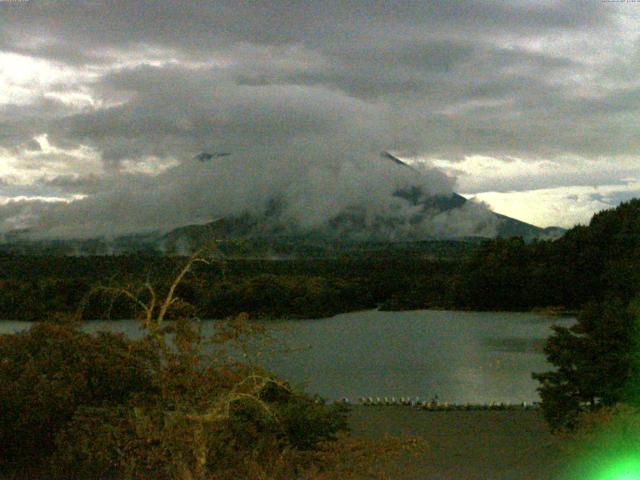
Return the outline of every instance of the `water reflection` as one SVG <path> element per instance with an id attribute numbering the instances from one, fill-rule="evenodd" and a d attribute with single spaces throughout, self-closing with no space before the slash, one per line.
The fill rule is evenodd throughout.
<path id="1" fill-rule="evenodd" d="M 487 339 L 483 340 L 483 344 L 489 348 L 498 351 L 516 353 L 542 353 L 547 338 L 528 338 L 506 337 L 504 338 Z"/>

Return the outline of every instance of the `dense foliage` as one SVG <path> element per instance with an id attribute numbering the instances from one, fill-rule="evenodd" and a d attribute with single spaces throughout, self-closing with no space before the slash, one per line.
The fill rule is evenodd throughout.
<path id="1" fill-rule="evenodd" d="M 545 241 L 526 244 L 518 239 L 498 240 L 485 244 L 464 267 L 467 274 L 460 277 L 455 300 L 456 304 L 466 307 L 481 309 L 529 309 L 535 307 L 558 306 L 577 310 L 591 301 L 601 301 L 613 295 L 627 303 L 640 289 L 640 198 L 620 204 L 617 208 L 595 214 L 588 226 L 577 226 L 570 230 L 561 238 L 555 241 Z"/>
<path id="2" fill-rule="evenodd" d="M 130 341 L 119 335 L 104 333 L 92 336 L 65 325 L 43 323 L 34 325 L 29 331 L 12 335 L 0 336 L 0 446 L 0 462 L 18 461 L 24 457 L 28 458 L 49 455 L 54 449 L 54 441 L 58 432 L 71 418 L 80 406 L 99 407 L 105 404 L 120 404 L 128 400 L 134 394 L 150 390 L 152 386 L 152 375 L 158 364 L 158 356 L 143 343 Z"/>
<path id="3" fill-rule="evenodd" d="M 620 402 L 636 404 L 640 401 L 640 302 L 640 200 L 621 204 L 617 209 L 596 214 L 588 227 L 576 227 L 551 247 L 544 247 L 555 253 L 556 263 L 548 265 L 553 274 L 548 280 L 548 290 L 562 293 L 559 297 L 563 305 L 583 306 L 575 325 L 569 328 L 557 327 L 545 346 L 546 357 L 557 369 L 533 376 L 542 383 L 539 388 L 544 414 L 553 429 L 573 429 L 581 414 L 612 406 Z M 528 251 L 533 251 L 540 246 L 534 245 Z"/>
<path id="4" fill-rule="evenodd" d="M 36 323 L 29 331 L 0 337 L 0 468 L 6 472 L 26 472 L 25 477 L 32 477 L 36 468 L 39 477 L 86 478 L 250 478 L 254 471 L 293 468 L 297 461 L 292 452 L 313 452 L 324 442 L 335 441 L 339 432 L 346 430 L 345 409 L 340 406 L 327 406 L 318 399 L 294 391 L 285 383 L 252 366 L 209 359 L 201 347 L 202 339 L 189 321 L 180 320 L 166 330 L 174 335 L 174 347 L 169 347 L 157 332 L 137 341 L 111 333 L 87 334 L 68 324 Z M 235 341 L 247 332 L 239 323 L 217 334 L 216 341 Z M 286 453 L 291 457 L 286 465 L 276 465 Z"/>
<path id="5" fill-rule="evenodd" d="M 554 429 L 573 428 L 577 419 L 581 413 L 611 406 L 619 402 L 639 403 L 637 382 L 640 372 L 637 355 L 640 314 L 639 303 L 626 304 L 616 298 L 602 302 L 589 304 L 579 315 L 576 324 L 570 327 L 554 327 L 554 333 L 546 343 L 545 352 L 550 363 L 557 368 L 553 371 L 533 375 L 541 383 L 540 390 L 545 418 Z"/>
<path id="6" fill-rule="evenodd" d="M 523 310 L 539 307 L 580 310 L 576 324 L 570 328 L 556 327 L 545 345 L 545 354 L 555 370 L 534 375 L 540 384 L 543 414 L 553 430 L 575 429 L 584 414 L 610 408 L 620 402 L 637 405 L 640 400 L 640 326 L 640 303 L 634 299 L 640 292 L 640 200 L 636 199 L 594 215 L 588 226 L 577 226 L 555 241 L 545 241 L 526 244 L 520 239 L 501 239 L 486 243 L 462 265 L 463 271 L 452 283 L 454 287 L 449 297 L 453 305 L 464 308 L 505 310 Z"/>
<path id="7" fill-rule="evenodd" d="M 444 278 L 456 268 L 453 264 L 412 256 L 375 256 L 353 260 L 348 258 L 268 260 L 226 260 L 224 264 L 198 265 L 191 276 L 180 285 L 178 292 L 180 297 L 196 306 L 202 318 L 222 318 L 244 312 L 257 316 L 308 318 L 328 316 L 342 312 L 376 307 L 419 285 L 427 286 L 431 289 L 441 289 L 447 283 L 433 282 L 434 278 Z M 146 257 L 137 255 L 106 257 L 28 257 L 8 255 L 0 257 L 0 318 L 37 321 L 55 316 L 57 312 L 71 312 L 82 307 L 84 318 L 132 318 L 135 314 L 133 305 L 124 298 L 95 292 L 96 285 L 137 285 L 149 279 L 159 285 L 166 284 L 185 259 Z"/>

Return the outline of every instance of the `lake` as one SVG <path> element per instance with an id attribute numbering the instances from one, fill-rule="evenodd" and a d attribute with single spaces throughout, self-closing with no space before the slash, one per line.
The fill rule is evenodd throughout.
<path id="1" fill-rule="evenodd" d="M 401 312 L 364 311 L 338 315 L 327 319 L 278 321 L 266 322 L 276 343 L 262 353 L 260 362 L 267 368 L 291 382 L 328 399 L 350 398 L 354 400 L 362 396 L 406 396 L 430 399 L 437 395 L 440 401 L 482 403 L 492 401 L 510 403 L 539 400 L 531 373 L 550 369 L 541 349 L 553 323 L 567 326 L 574 322 L 573 318 L 548 316 L 531 313 L 493 312 L 469 312 L 420 310 Z M 107 330 L 121 332 L 134 337 L 141 335 L 136 322 L 128 320 L 84 322 L 83 329 L 87 331 Z M 0 333 L 8 333 L 28 328 L 29 322 L 0 322 Z M 214 330 L 215 321 L 205 321 L 204 333 Z"/>

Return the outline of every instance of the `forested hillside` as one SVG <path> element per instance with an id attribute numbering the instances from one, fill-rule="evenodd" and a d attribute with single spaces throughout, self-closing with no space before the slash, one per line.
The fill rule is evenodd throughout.
<path id="1" fill-rule="evenodd" d="M 482 247 L 462 269 L 454 304 L 466 308 L 491 309 L 527 309 L 535 307 L 558 306 L 575 309 L 592 300 L 598 300 L 607 295 L 614 295 L 627 302 L 640 288 L 640 199 L 634 199 L 615 208 L 595 214 L 588 225 L 574 227 L 558 240 L 537 242 L 527 245 L 518 239 L 498 240 L 485 243 Z"/>
<path id="2" fill-rule="evenodd" d="M 588 302 L 612 294 L 626 302 L 640 286 L 640 200 L 632 200 L 613 209 L 596 214 L 588 226 L 576 226 L 559 239 L 526 243 L 521 238 L 497 239 L 477 245 L 470 241 L 464 248 L 446 246 L 447 250 L 458 254 L 434 257 L 432 246 L 427 254 L 423 245 L 396 247 L 380 244 L 358 253 L 340 254 L 325 258 L 300 256 L 283 259 L 223 258 L 209 265 L 199 265 L 180 287 L 179 295 L 197 307 L 199 315 L 205 318 L 223 317 L 244 311 L 259 316 L 302 318 L 321 317 L 352 310 L 380 307 L 386 309 L 439 308 L 489 310 L 525 310 L 553 307 L 575 311 Z M 147 280 L 162 286 L 174 273 L 184 258 L 139 255 L 67 257 L 6 254 L 0 257 L 0 319 L 38 320 L 83 308 L 84 318 L 129 318 L 135 313 L 127 300 L 90 293 L 98 285 L 121 286 Z"/>

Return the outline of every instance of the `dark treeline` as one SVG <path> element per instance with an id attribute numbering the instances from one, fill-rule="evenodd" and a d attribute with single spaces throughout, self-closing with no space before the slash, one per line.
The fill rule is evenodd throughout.
<path id="1" fill-rule="evenodd" d="M 527 245 L 518 239 L 498 240 L 484 244 L 478 252 L 464 265 L 456 298 L 456 304 L 467 308 L 484 309 L 506 309 L 523 310 L 538 307 L 559 306 L 571 309 L 577 309 L 591 302 L 614 296 L 626 303 L 638 293 L 640 287 L 640 201 L 636 199 L 622 204 L 614 209 L 601 212 L 593 216 L 588 226 L 576 226 L 558 240 L 537 242 Z"/>
<path id="2" fill-rule="evenodd" d="M 178 288 L 178 296 L 197 307 L 198 314 L 204 318 L 219 318 L 244 312 L 257 316 L 273 316 L 298 318 L 321 317 L 352 310 L 373 308 L 419 284 L 425 285 L 437 278 L 447 279 L 456 270 L 456 264 L 449 261 L 435 261 L 418 256 L 405 254 L 350 258 L 267 260 L 250 260 L 236 259 L 197 266 Z M 135 314 L 133 305 L 123 297 L 115 297 L 110 293 L 91 293 L 98 285 L 115 287 L 137 285 L 147 280 L 158 286 L 166 285 L 185 261 L 183 257 L 162 257 L 137 255 L 81 257 L 0 255 L 0 319 L 39 320 L 82 309 L 84 318 L 131 318 Z"/>
<path id="3" fill-rule="evenodd" d="M 525 310 L 554 307 L 576 311 L 587 303 L 612 294 L 626 302 L 640 288 L 640 200 L 634 200 L 595 215 L 588 226 L 576 226 L 559 239 L 526 243 L 520 238 L 494 240 L 470 247 L 458 258 L 435 259 L 421 251 L 380 249 L 353 256 L 346 255 L 327 258 L 292 258 L 283 260 L 231 259 L 197 267 L 181 285 L 178 294 L 196 306 L 201 317 L 217 318 L 244 312 L 255 315 L 300 318 L 327 316 L 341 312 L 378 307 L 386 309 L 439 308 L 487 310 Z M 183 262 L 185 258 L 137 255 L 68 257 L 62 256 L 29 256 L 7 254 L 0 256 L 0 319 L 40 320 L 64 312 L 74 311 L 84 304 L 84 318 L 129 318 L 133 316 L 132 305 L 123 298 L 114 299 L 112 295 L 88 295 L 96 285 L 132 285 L 148 280 L 157 285 L 166 284 Z"/>

